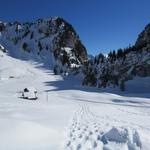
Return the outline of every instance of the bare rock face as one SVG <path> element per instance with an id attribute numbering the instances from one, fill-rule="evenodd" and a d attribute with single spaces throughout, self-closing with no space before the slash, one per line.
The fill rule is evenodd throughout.
<path id="1" fill-rule="evenodd" d="M 148 24 L 145 28 L 139 35 L 137 40 L 135 44 L 135 46 L 143 50 L 145 49 L 146 50 L 150 50 L 150 24 Z"/>

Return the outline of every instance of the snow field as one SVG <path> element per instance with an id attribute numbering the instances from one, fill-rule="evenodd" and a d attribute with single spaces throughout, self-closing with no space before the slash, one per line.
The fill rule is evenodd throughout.
<path id="1" fill-rule="evenodd" d="M 1 74 L 0 87 L 0 149 L 5 150 L 63 150 L 109 150 L 149 150 L 150 140 L 150 93 L 123 93 L 114 94 L 111 90 L 106 91 L 93 88 L 81 87 L 74 77 L 66 78 L 65 82 L 61 76 L 54 76 L 52 71 L 41 67 L 43 64 L 32 61 L 25 61 L 13 58 L 1 52 L 2 57 L 0 57 L 0 70 Z M 38 100 L 34 101 L 21 99 L 20 97 L 21 93 L 20 92 L 26 87 L 35 87 L 37 91 Z M 135 87 L 136 81 L 135 81 L 129 83 Z M 144 83 L 144 84 L 150 79 L 148 79 Z"/>

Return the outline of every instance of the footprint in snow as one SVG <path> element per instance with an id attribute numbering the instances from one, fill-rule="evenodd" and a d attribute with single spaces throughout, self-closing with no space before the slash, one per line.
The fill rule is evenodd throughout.
<path id="1" fill-rule="evenodd" d="M 67 141 L 65 145 L 66 149 L 69 150 L 96 150 L 117 150 L 115 149 L 122 150 L 123 146 L 128 148 L 127 149 L 127 150 L 140 149 L 142 148 L 142 145 L 139 134 L 136 130 L 123 128 L 124 127 L 111 127 L 109 123 L 103 120 L 103 122 L 99 119 L 103 117 L 97 117 L 94 113 L 90 111 L 90 108 L 86 109 L 86 106 L 84 106 L 78 112 L 72 121 L 70 128 L 70 132 L 67 137 Z M 114 143 L 115 147 L 115 148 L 112 147 L 112 143 Z M 82 112 L 82 118 L 80 115 Z M 96 120 L 94 116 L 96 116 L 97 120 Z M 109 118 L 108 115 L 107 118 Z M 98 123 L 101 122 L 101 124 Z"/>

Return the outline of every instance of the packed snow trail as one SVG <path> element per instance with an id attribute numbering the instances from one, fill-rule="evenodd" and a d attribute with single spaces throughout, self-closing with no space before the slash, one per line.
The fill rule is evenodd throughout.
<path id="1" fill-rule="evenodd" d="M 150 94 L 142 94 L 135 97 L 126 95 L 122 96 L 105 92 L 91 88 L 81 87 L 80 85 L 74 77 L 69 77 L 64 80 L 61 76 L 54 76 L 52 71 L 42 68 L 40 63 L 32 61 L 24 61 L 13 58 L 1 52 L 0 53 L 0 107 L 0 150 L 77 150 L 91 150 L 96 149 L 101 150 L 149 150 L 150 140 Z M 20 92 L 26 87 L 31 87 L 29 86 L 35 87 L 38 92 L 38 100 L 36 101 L 25 100 L 20 98 L 21 94 Z"/>
<path id="2" fill-rule="evenodd" d="M 75 114 L 71 123 L 68 134 L 68 139 L 66 142 L 66 149 L 80 149 L 84 150 L 93 149 L 97 150 L 104 149 L 117 149 L 115 148 L 122 150 L 126 149 L 130 150 L 137 149 L 141 149 L 142 147 L 141 141 L 138 133 L 135 129 L 127 127 L 128 128 L 122 127 L 112 127 L 113 123 L 109 124 L 109 121 L 99 116 L 95 114 L 88 109 L 90 108 L 86 106 L 82 106 Z"/>

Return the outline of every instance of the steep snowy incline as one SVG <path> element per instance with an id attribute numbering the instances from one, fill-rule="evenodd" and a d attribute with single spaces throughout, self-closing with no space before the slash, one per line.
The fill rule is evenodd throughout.
<path id="1" fill-rule="evenodd" d="M 78 71 L 78 70 L 83 64 L 87 59 L 87 54 L 86 49 L 80 40 L 79 37 L 74 29 L 71 24 L 70 24 L 62 18 L 56 17 L 50 17 L 46 19 L 39 19 L 35 21 L 22 23 L 16 21 L 11 23 L 0 22 L 0 48 L 2 44 L 8 51 L 10 55 L 16 58 L 27 60 L 31 60 L 35 59 L 36 61 L 43 62 L 43 65 L 54 70 L 55 74 L 61 74 L 73 72 Z"/>
<path id="2" fill-rule="evenodd" d="M 81 150 L 149 150 L 150 140 L 150 94 L 141 94 L 136 96 L 126 95 L 123 96 L 100 91 L 99 89 L 81 87 L 79 83 L 75 78 L 70 76 L 63 81 L 62 77 L 58 75 L 54 76 L 52 71 L 41 67 L 43 65 L 34 61 L 25 61 L 10 57 L 7 54 L 0 51 L 0 128 L 0 149 L 5 150 Z M 37 91 L 38 100 L 34 101 L 22 99 L 21 96 L 21 91 L 26 87 L 35 87 Z"/>

